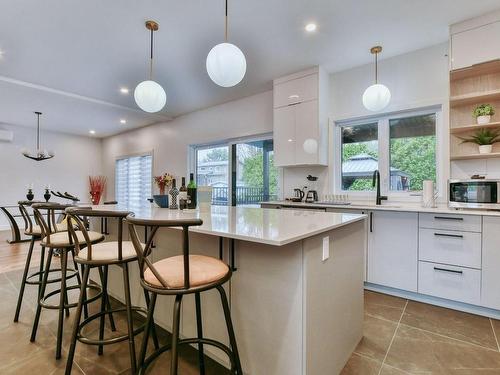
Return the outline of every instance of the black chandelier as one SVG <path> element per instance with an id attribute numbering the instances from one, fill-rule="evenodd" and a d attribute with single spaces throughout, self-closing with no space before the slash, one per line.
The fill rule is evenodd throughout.
<path id="1" fill-rule="evenodd" d="M 54 152 L 40 149 L 40 118 L 41 112 L 34 112 L 37 116 L 37 126 L 36 145 L 36 149 L 33 153 L 27 150 L 22 150 L 22 154 L 26 157 L 33 160 L 40 161 L 50 159 L 54 157 Z"/>

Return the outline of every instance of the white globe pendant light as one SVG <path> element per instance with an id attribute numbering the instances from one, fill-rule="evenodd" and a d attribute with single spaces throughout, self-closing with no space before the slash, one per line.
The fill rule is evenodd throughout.
<path id="1" fill-rule="evenodd" d="M 365 108 L 371 111 L 380 111 L 387 107 L 391 99 L 391 94 L 389 89 L 384 85 L 378 83 L 378 55 L 382 50 L 382 46 L 376 46 L 371 48 L 370 52 L 375 55 L 375 83 L 366 89 L 364 93 L 362 98 L 363 104 Z"/>
<path id="2" fill-rule="evenodd" d="M 212 48 L 207 57 L 206 64 L 206 68 L 209 76 L 213 82 L 222 87 L 232 87 L 241 82 L 245 75 L 247 66 L 245 57 L 242 51 L 235 45 L 228 42 L 228 5 L 227 0 L 225 2 L 225 42 L 219 44 Z"/>
<path id="3" fill-rule="evenodd" d="M 149 31 L 150 29 L 151 37 L 150 36 L 151 43 L 150 66 L 149 79 L 138 84 L 134 91 L 134 98 L 138 106 L 144 111 L 150 113 L 154 113 L 159 111 L 166 105 L 166 95 L 165 91 L 160 84 L 152 80 L 153 62 L 153 33 L 159 29 L 159 25 L 154 21 L 148 21 L 144 24 Z"/>

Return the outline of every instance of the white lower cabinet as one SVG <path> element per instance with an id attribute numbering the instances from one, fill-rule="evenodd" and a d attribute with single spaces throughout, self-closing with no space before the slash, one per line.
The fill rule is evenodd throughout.
<path id="1" fill-rule="evenodd" d="M 376 284 L 416 292 L 417 290 L 417 252 L 418 230 L 418 214 L 410 212 L 372 211 L 369 213 L 368 236 L 368 260 L 367 281 Z"/>
<path id="2" fill-rule="evenodd" d="M 482 240 L 483 244 L 482 253 L 482 276 L 481 299 L 481 305 L 486 307 L 500 310 L 500 217 L 484 216 L 483 219 L 483 227 Z"/>
<path id="3" fill-rule="evenodd" d="M 419 293 L 461 302 L 478 305 L 480 302 L 481 278 L 481 270 L 420 261 L 419 264 Z"/>

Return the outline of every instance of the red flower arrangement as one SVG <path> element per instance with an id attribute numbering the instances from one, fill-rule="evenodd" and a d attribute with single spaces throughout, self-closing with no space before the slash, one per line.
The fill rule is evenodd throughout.
<path id="1" fill-rule="evenodd" d="M 91 200 L 93 205 L 98 205 L 100 201 L 100 199 L 105 189 L 106 183 L 106 177 L 104 176 L 89 176 L 89 180 L 90 190 Z"/>
<path id="2" fill-rule="evenodd" d="M 160 195 L 165 195 L 165 189 L 171 185 L 173 180 L 173 176 L 168 173 L 164 173 L 163 175 L 154 177 L 154 180 L 158 187 L 160 192 Z"/>

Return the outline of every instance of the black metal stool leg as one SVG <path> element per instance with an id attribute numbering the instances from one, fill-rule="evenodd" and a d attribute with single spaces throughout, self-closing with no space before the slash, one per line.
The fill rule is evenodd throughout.
<path id="1" fill-rule="evenodd" d="M 60 254 L 61 264 L 61 286 L 59 308 L 59 314 L 57 335 L 56 352 L 56 359 L 60 359 L 62 350 L 63 330 L 65 307 L 67 300 L 66 278 L 67 274 L 67 261 L 68 251 L 63 248 Z"/>
<path id="2" fill-rule="evenodd" d="M 132 374 L 136 374 L 136 360 L 134 338 L 133 318 L 132 313 L 132 305 L 130 291 L 129 275 L 128 268 L 128 264 L 124 263 L 122 266 L 123 271 L 123 275 L 125 295 L 126 306 L 127 314 L 128 336 L 130 358 L 131 364 L 131 370 Z"/>
<path id="3" fill-rule="evenodd" d="M 43 276 L 45 259 L 45 246 L 42 246 L 41 249 L 40 257 L 39 274 L 39 279 L 38 292 L 39 298 L 41 298 L 41 294 L 40 296 L 41 290 L 41 285 L 43 280 Z"/>
<path id="4" fill-rule="evenodd" d="M 142 341 L 138 364 L 139 368 L 143 366 L 145 360 L 149 338 L 152 326 L 154 325 L 154 319 L 153 319 L 157 296 L 156 293 L 152 293 L 152 297 L 148 304 L 148 312 L 147 319 L 143 336 L 143 341 Z M 148 293 L 147 291 L 144 292 Z"/>
<path id="5" fill-rule="evenodd" d="M 173 325 L 171 343 L 171 368 L 170 375 L 178 375 L 178 347 L 179 335 L 180 315 L 180 311 L 182 299 L 182 293 L 176 296 L 174 305 L 173 320 Z"/>
<path id="6" fill-rule="evenodd" d="M 152 317 L 152 322 L 150 326 L 148 325 L 145 326 L 145 329 L 149 330 L 151 329 L 152 336 L 155 349 L 159 349 L 159 342 L 158 338 L 154 321 L 154 317 Z M 150 301 L 149 292 L 145 289 L 143 289 L 146 303 L 147 308 L 148 306 L 148 310 L 149 312 Z"/>
<path id="7" fill-rule="evenodd" d="M 107 288 L 106 281 L 107 281 L 105 278 L 101 267 L 98 267 L 99 272 L 101 280 L 102 289 L 101 302 L 100 312 L 102 313 L 106 311 L 106 292 Z M 99 340 L 102 341 L 104 337 L 105 319 L 105 313 L 104 315 L 103 313 L 99 319 Z M 101 344 L 102 345 L 98 345 L 98 355 L 102 355 L 103 353 L 103 345 Z"/>
<path id="8" fill-rule="evenodd" d="M 103 275 L 106 285 L 106 289 L 102 289 L 105 294 L 106 298 L 106 307 L 109 312 L 110 310 L 109 317 L 110 324 L 112 332 L 116 331 L 116 328 L 112 312 L 111 311 L 112 309 L 108 292 L 107 293 L 108 277 L 108 269 L 109 269 L 108 265 L 107 265 L 103 267 L 104 271 Z"/>
<path id="9" fill-rule="evenodd" d="M 51 262 L 53 254 L 53 249 L 50 247 L 45 268 L 39 299 L 37 304 L 37 308 L 33 324 L 32 331 L 30 339 L 31 342 L 34 342 L 36 338 L 36 335 L 40 317 L 42 307 L 41 304 L 41 300 L 45 294 L 46 287 L 48 279 Z"/>
<path id="10" fill-rule="evenodd" d="M 88 307 L 86 303 L 85 303 L 83 307 L 84 318 L 87 319 L 89 315 L 88 312 Z M 85 288 L 84 293 L 84 300 L 87 300 L 87 291 Z M 82 263 L 81 270 L 83 276 L 85 266 Z M 78 272 L 78 269 L 77 270 Z"/>
<path id="11" fill-rule="evenodd" d="M 197 326 L 197 331 L 198 339 L 203 339 L 203 329 L 201 307 L 201 297 L 198 291 L 195 295 L 196 312 Z M 205 368 L 204 353 L 203 344 L 199 342 L 198 346 L 199 366 L 199 375 L 205 375 Z"/>
<path id="12" fill-rule="evenodd" d="M 28 276 L 31 260 L 35 241 L 35 237 L 33 235 L 32 237 L 26 260 L 23 276 L 19 293 L 18 298 L 17 305 L 15 313 L 14 322 L 18 322 L 21 306 L 24 294 L 25 287 L 26 283 L 26 280 Z"/>
<path id="13" fill-rule="evenodd" d="M 83 274 L 81 286 L 80 290 L 80 294 L 74 321 L 71 338 L 71 342 L 66 365 L 65 375 L 70 375 L 71 373 L 75 351 L 77 340 L 77 336 L 82 314 L 83 306 L 85 303 L 85 295 L 84 291 L 86 290 L 89 276 L 90 266 L 83 266 Z"/>
<path id="14" fill-rule="evenodd" d="M 233 355 L 233 360 L 237 371 L 237 375 L 243 375 L 241 364 L 238 351 L 237 346 L 236 340 L 232 323 L 231 315 L 229 306 L 226 294 L 223 286 L 219 285 L 217 288 L 220 294 L 223 308 L 227 327 L 228 334 Z"/>

